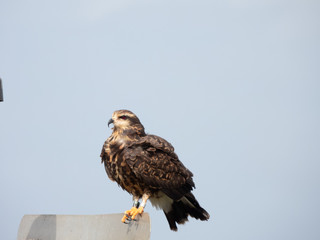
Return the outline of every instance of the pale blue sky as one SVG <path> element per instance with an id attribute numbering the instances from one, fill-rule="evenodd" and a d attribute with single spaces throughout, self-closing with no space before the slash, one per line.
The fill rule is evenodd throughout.
<path id="1" fill-rule="evenodd" d="M 15 239 L 20 221 L 24 214 L 97 214 L 122 212 L 132 206 L 131 197 L 107 178 L 99 157 L 102 145 L 111 132 L 106 123 L 115 109 L 129 109 L 137 114 L 148 132 L 163 137 L 173 144 L 182 162 L 193 172 L 197 188 L 194 192 L 201 204 L 212 216 L 209 222 L 191 221 L 180 227 L 178 233 L 170 231 L 164 215 L 147 204 L 146 210 L 152 217 L 152 240 L 175 239 L 194 239 L 205 235 L 207 240 L 320 239 L 320 206 L 320 103 L 320 1 L 175 1 L 84 0 L 76 1 L 0 1 L 0 76 L 3 80 L 4 102 L 0 103 L 0 190 L 0 239 Z"/>

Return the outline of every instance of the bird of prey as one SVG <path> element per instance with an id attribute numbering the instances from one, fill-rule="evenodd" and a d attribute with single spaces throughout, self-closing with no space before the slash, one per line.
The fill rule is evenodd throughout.
<path id="1" fill-rule="evenodd" d="M 108 125 L 113 124 L 113 131 L 111 135 L 104 143 L 101 154 L 102 163 L 104 163 L 105 169 L 109 178 L 133 196 L 133 206 L 130 210 L 126 211 L 122 220 L 124 223 L 135 219 L 138 214 L 142 214 L 146 205 L 148 199 L 158 209 L 162 209 L 167 219 L 171 230 L 177 231 L 177 227 L 176 223 L 183 224 L 188 220 L 188 216 L 202 220 L 208 220 L 210 216 L 205 209 L 201 207 L 195 197 L 191 192 L 195 186 L 192 172 L 187 169 L 181 162 L 176 154 L 172 145 L 164 139 L 155 135 L 146 134 L 143 126 L 137 116 L 129 110 L 119 110 L 114 112 L 111 119 L 109 120 Z M 143 199 L 140 205 L 139 199 Z"/>

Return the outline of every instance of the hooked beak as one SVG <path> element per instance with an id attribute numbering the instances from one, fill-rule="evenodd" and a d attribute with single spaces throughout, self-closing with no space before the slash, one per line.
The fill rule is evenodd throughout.
<path id="1" fill-rule="evenodd" d="M 110 119 L 108 122 L 108 128 L 110 124 L 114 122 L 113 119 Z"/>

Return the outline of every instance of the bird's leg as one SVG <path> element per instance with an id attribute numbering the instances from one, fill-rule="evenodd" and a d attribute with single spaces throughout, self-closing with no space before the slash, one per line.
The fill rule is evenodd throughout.
<path id="1" fill-rule="evenodd" d="M 134 211 L 130 213 L 131 215 L 131 219 L 134 220 L 138 214 L 142 214 L 144 210 L 144 208 L 146 205 L 147 201 L 150 196 L 149 194 L 144 193 L 142 197 L 142 201 L 139 207 L 134 209 Z"/>
<path id="2" fill-rule="evenodd" d="M 126 211 L 124 217 L 122 218 L 122 222 L 125 222 L 127 220 L 134 220 L 138 214 L 142 214 L 146 205 L 147 201 L 150 196 L 150 195 L 145 193 L 142 197 L 142 202 L 140 206 L 139 201 L 134 198 L 134 205 L 130 210 Z"/>
<path id="3" fill-rule="evenodd" d="M 132 217 L 131 217 L 134 212 L 139 208 L 140 204 L 139 199 L 140 199 L 139 197 L 134 195 L 133 198 L 133 207 L 129 210 L 125 211 L 125 213 L 122 219 L 122 222 L 125 223 L 127 219 L 128 220 L 131 221 L 132 219 Z"/>
<path id="4" fill-rule="evenodd" d="M 139 208 L 138 209 L 138 213 L 141 214 L 142 214 L 146 205 L 148 198 L 149 200 L 150 194 L 144 193 L 142 197 L 142 202 Z M 131 218 L 135 219 L 134 218 L 137 214 L 133 217 Z"/>

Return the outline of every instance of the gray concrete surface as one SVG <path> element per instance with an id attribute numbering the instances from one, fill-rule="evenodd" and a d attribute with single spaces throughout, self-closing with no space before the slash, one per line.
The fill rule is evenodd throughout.
<path id="1" fill-rule="evenodd" d="M 22 219 L 19 227 L 17 240 L 119 240 L 117 239 L 126 240 L 150 240 L 150 230 L 151 232 L 150 218 L 148 213 L 144 213 L 142 217 L 138 217 L 137 221 L 132 221 L 128 224 L 121 223 L 122 214 L 90 215 L 25 215 Z"/>

